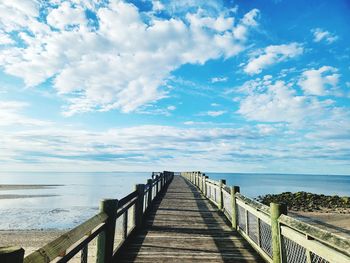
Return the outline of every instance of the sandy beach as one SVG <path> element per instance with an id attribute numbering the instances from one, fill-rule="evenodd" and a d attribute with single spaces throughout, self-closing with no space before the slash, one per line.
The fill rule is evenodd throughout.
<path id="1" fill-rule="evenodd" d="M 0 184 L 0 191 L 11 190 L 24 190 L 47 189 L 51 189 L 57 187 L 62 186 L 64 185 L 59 185 L 55 184 L 53 185 L 49 185 L 43 184 L 45 185 L 39 184 Z"/>
<path id="2" fill-rule="evenodd" d="M 30 190 L 49 189 L 53 189 L 63 185 L 43 185 L 35 184 L 31 185 L 15 184 L 10 184 L 12 185 L 6 184 L 0 184 L 0 200 L 3 199 L 12 199 L 31 198 L 35 198 L 39 197 L 41 198 L 58 196 L 54 194 L 1 194 L 1 191 L 23 190 Z"/>

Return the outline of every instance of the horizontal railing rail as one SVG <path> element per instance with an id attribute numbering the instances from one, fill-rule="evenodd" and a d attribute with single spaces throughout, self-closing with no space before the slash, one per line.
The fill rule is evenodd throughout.
<path id="1" fill-rule="evenodd" d="M 174 173 L 165 171 L 152 174 L 152 179 L 148 180 L 146 185 L 142 184 L 135 185 L 135 190 L 126 196 L 119 200 L 115 199 L 110 199 L 102 200 L 100 204 L 100 212 L 86 221 L 30 254 L 24 258 L 24 249 L 17 247 L 0 248 L 0 263 L 36 263 L 63 262 L 67 262 L 80 253 L 80 263 L 87 263 L 89 246 L 93 240 L 97 239 L 96 246 L 96 262 L 103 263 L 110 263 L 114 257 L 118 254 L 123 246 L 133 233 L 141 228 L 145 214 L 151 207 L 153 202 L 159 195 L 169 184 L 173 178 Z M 121 233 L 115 233 L 119 231 L 116 227 L 118 219 L 121 219 Z M 118 235 L 122 238 L 117 240 Z"/>
<path id="2" fill-rule="evenodd" d="M 241 194 L 239 186 L 228 186 L 224 179 L 218 181 L 210 179 L 204 174 L 200 172 L 184 172 L 180 174 L 199 189 L 205 197 L 218 207 L 232 224 L 232 228 L 238 231 L 265 260 L 266 262 L 283 263 L 325 263 L 329 262 L 342 263 L 350 263 L 350 240 L 346 238 L 321 229 L 291 217 L 287 216 L 287 207 L 283 204 L 271 203 L 269 207 Z"/>

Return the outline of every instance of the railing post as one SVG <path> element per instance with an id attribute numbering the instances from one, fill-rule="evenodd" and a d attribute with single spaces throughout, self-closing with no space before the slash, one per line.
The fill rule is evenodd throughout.
<path id="1" fill-rule="evenodd" d="M 153 181 L 152 179 L 148 179 L 147 181 L 148 189 L 147 207 L 149 209 L 151 205 L 152 201 L 152 190 L 153 186 L 152 188 Z"/>
<path id="2" fill-rule="evenodd" d="M 206 181 L 208 178 L 208 176 L 205 176 L 204 179 L 204 196 L 207 197 L 207 188 Z"/>
<path id="3" fill-rule="evenodd" d="M 128 210 L 126 210 L 123 215 L 123 220 L 122 239 L 125 240 L 126 240 L 128 231 Z"/>
<path id="4" fill-rule="evenodd" d="M 97 242 L 97 256 L 96 263 L 107 263 L 111 262 L 113 254 L 114 238 L 115 234 L 116 220 L 116 216 L 118 205 L 118 199 L 106 199 L 101 201 L 100 206 L 100 212 L 107 213 L 108 217 L 105 223 L 105 229 L 99 234 Z"/>
<path id="5" fill-rule="evenodd" d="M 223 210 L 224 206 L 223 199 L 223 193 L 222 189 L 224 184 L 226 184 L 226 180 L 222 179 L 220 180 L 219 181 L 219 209 L 222 210 Z"/>
<path id="6" fill-rule="evenodd" d="M 165 170 L 161 176 L 161 191 L 163 189 L 165 184 L 164 181 L 165 176 L 169 173 L 167 172 Z"/>
<path id="7" fill-rule="evenodd" d="M 157 175 L 156 178 L 156 197 L 158 195 L 159 189 L 159 179 L 160 175 Z"/>
<path id="8" fill-rule="evenodd" d="M 237 229 L 237 209 L 236 202 L 236 198 L 235 194 L 240 192 L 240 187 L 238 186 L 231 186 L 231 211 L 232 211 L 231 215 L 231 219 L 232 227 L 233 229 Z"/>
<path id="9" fill-rule="evenodd" d="M 270 204 L 270 211 L 271 223 L 272 243 L 272 255 L 273 263 L 281 263 L 282 261 L 281 240 L 280 232 L 280 228 L 278 220 L 281 214 L 286 214 L 287 209 L 285 204 L 271 203 Z"/>
<path id="10" fill-rule="evenodd" d="M 139 229 L 142 227 L 143 209 L 144 197 L 145 185 L 143 184 L 137 184 L 136 186 L 135 184 L 135 189 L 138 193 L 138 198 L 135 204 L 134 215 L 135 226 L 138 230 Z"/>
<path id="11" fill-rule="evenodd" d="M 3 263 L 23 263 L 24 255 L 24 249 L 19 247 L 0 247 L 0 262 Z"/>
<path id="12" fill-rule="evenodd" d="M 202 189 L 201 190 L 204 195 L 204 188 L 205 174 L 202 174 L 201 187 Z"/>

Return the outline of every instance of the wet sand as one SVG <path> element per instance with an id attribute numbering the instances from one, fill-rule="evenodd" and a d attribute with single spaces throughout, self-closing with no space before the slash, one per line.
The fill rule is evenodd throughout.
<path id="1" fill-rule="evenodd" d="M 49 189 L 53 189 L 57 187 L 64 186 L 62 185 L 46 185 L 32 184 L 28 185 L 18 184 L 0 184 L 0 200 L 7 199 L 12 199 L 31 198 L 35 198 L 39 197 L 40 198 L 57 196 L 58 195 L 50 194 L 44 194 L 40 195 L 30 194 L 1 194 L 1 191 L 23 190 L 30 190 Z"/>
<path id="2" fill-rule="evenodd" d="M 46 189 L 50 189 L 62 186 L 64 185 L 50 185 L 32 184 L 0 184 L 0 191 L 15 190 L 25 190 Z"/>

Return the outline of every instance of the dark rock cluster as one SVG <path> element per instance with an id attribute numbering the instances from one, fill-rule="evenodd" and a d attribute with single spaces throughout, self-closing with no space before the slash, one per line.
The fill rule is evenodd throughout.
<path id="1" fill-rule="evenodd" d="M 309 212 L 314 211 L 318 211 L 322 210 L 326 212 L 336 211 L 339 212 L 345 212 L 349 210 L 350 206 L 350 197 L 341 197 L 336 195 L 332 196 L 329 196 L 321 194 L 316 194 L 305 192 L 299 192 L 293 193 L 289 192 L 285 192 L 280 194 L 269 194 L 262 196 L 257 196 L 256 200 L 268 206 L 271 202 L 280 203 L 284 203 L 288 205 L 288 210 L 301 211 L 307 211 Z"/>

